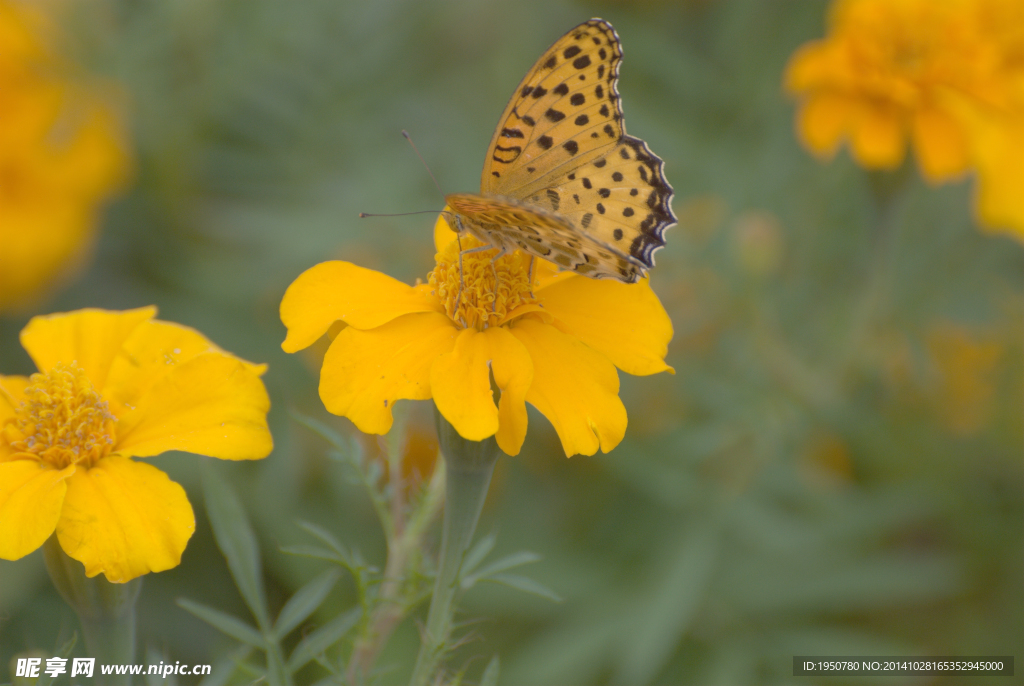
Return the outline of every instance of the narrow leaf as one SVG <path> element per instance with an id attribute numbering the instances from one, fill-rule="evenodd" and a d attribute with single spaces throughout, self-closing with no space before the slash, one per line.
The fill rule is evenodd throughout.
<path id="1" fill-rule="evenodd" d="M 500 574 L 479 579 L 483 581 L 498 583 L 504 585 L 559 603 L 563 602 L 563 599 L 556 593 L 538 582 L 523 576 L 508 574 Z"/>
<path id="2" fill-rule="evenodd" d="M 500 663 L 498 655 L 494 655 L 489 662 L 484 671 L 479 682 L 479 686 L 497 686 L 500 666 Z"/>
<path id="3" fill-rule="evenodd" d="M 228 484 L 219 477 L 214 468 L 204 461 L 202 472 L 206 508 L 218 546 L 226 558 L 230 571 L 243 598 L 255 617 L 260 628 L 265 631 L 270 625 L 262 581 L 258 544 L 239 500 Z"/>
<path id="4" fill-rule="evenodd" d="M 496 542 L 496 538 L 494 534 L 488 534 L 474 545 L 465 556 L 462 567 L 462 572 L 463 576 L 469 575 L 483 560 L 493 549 Z"/>
<path id="5" fill-rule="evenodd" d="M 540 560 L 541 556 L 535 553 L 528 551 L 520 551 L 495 561 L 487 565 L 474 574 L 464 579 L 462 583 L 462 588 L 467 589 L 482 578 L 491 576 L 522 565 L 536 562 Z"/>
<path id="6" fill-rule="evenodd" d="M 299 520 L 298 525 L 299 527 L 329 547 L 341 558 L 351 563 L 352 556 L 346 547 L 328 530 L 316 524 L 306 521 Z"/>
<path id="7" fill-rule="evenodd" d="M 347 632 L 357 623 L 361 616 L 362 609 L 358 607 L 336 617 L 328 623 L 307 635 L 296 647 L 289 658 L 287 666 L 288 670 L 293 673 L 321 654 L 344 637 Z"/>
<path id="8" fill-rule="evenodd" d="M 348 566 L 348 561 L 338 556 L 336 552 L 317 546 L 301 545 L 285 546 L 280 548 L 281 552 L 293 555 L 329 561 Z"/>
<path id="9" fill-rule="evenodd" d="M 223 633 L 245 644 L 265 650 L 267 646 L 265 639 L 257 629 L 237 618 L 205 605 L 180 597 L 177 601 L 178 606 L 198 617 Z"/>
<path id="10" fill-rule="evenodd" d="M 306 415 L 297 412 L 293 410 L 290 413 L 293 419 L 297 422 L 322 438 L 336 449 L 347 452 L 349 445 L 348 441 L 330 427 L 320 421 Z"/>
<path id="11" fill-rule="evenodd" d="M 331 568 L 305 585 L 290 598 L 281 610 L 274 627 L 274 634 L 278 640 L 282 639 L 315 611 L 323 601 L 339 579 L 341 572 L 336 568 Z"/>

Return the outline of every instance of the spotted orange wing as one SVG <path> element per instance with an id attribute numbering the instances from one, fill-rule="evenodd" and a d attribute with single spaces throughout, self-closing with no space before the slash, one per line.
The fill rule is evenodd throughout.
<path id="1" fill-rule="evenodd" d="M 626 134 L 616 82 L 623 49 L 611 24 L 595 18 L 572 29 L 546 51 L 522 81 L 502 115 L 487 152 L 481 183 L 481 193 L 488 198 L 520 201 L 566 219 L 569 230 L 543 232 L 544 242 L 572 248 L 567 241 L 572 238 L 585 259 L 571 267 L 592 276 L 633 281 L 654 264 L 653 253 L 664 245 L 664 231 L 677 221 L 671 209 L 672 188 L 665 179 L 662 160 L 652 153 L 644 141 Z M 477 216 L 478 223 L 495 224 L 486 216 Z M 543 257 L 542 251 L 528 250 Z"/>

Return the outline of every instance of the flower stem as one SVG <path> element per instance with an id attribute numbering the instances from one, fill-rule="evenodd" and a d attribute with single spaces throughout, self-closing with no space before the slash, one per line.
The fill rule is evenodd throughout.
<path id="1" fill-rule="evenodd" d="M 131 674 L 102 674 L 99 665 L 133 664 L 135 653 L 135 605 L 141 586 L 141 577 L 122 584 L 111 583 L 101 576 L 87 578 L 82 563 L 69 557 L 62 549 L 55 534 L 44 545 L 44 559 L 52 581 L 61 595 L 75 611 L 81 623 L 87 655 L 96 659 L 94 683 L 100 686 L 131 686 Z"/>
<path id="2" fill-rule="evenodd" d="M 472 539 L 489 486 L 494 465 L 501 452 L 493 437 L 480 442 L 465 440 L 438 412 L 436 416 L 439 441 L 446 465 L 446 493 L 440 561 L 428 616 L 410 686 L 425 686 L 429 683 L 444 652 L 452 628 L 453 604 L 460 581 L 461 566 Z"/>

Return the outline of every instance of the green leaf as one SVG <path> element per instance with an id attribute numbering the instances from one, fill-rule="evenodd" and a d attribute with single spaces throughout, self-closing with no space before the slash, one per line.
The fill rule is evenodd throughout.
<path id="1" fill-rule="evenodd" d="M 538 582 L 523 576 L 507 574 L 500 574 L 478 579 L 482 581 L 497 583 L 504 585 L 559 603 L 563 602 L 563 599 L 556 593 Z"/>
<path id="2" fill-rule="evenodd" d="M 57 657 L 68 658 L 70 657 L 78 640 L 77 632 L 72 635 L 57 652 Z M 45 672 L 46 662 L 44 658 L 41 666 L 40 675 L 34 681 L 34 686 L 49 686 L 57 680 L 58 676 L 50 676 Z M 70 662 L 67 665 L 67 674 L 70 674 Z M 61 634 L 65 633 L 62 629 Z"/>
<path id="3" fill-rule="evenodd" d="M 220 631 L 247 645 L 266 650 L 268 646 L 264 637 L 257 629 L 237 618 L 205 605 L 180 597 L 177 601 L 178 606 L 198 617 Z"/>
<path id="4" fill-rule="evenodd" d="M 310 522 L 299 520 L 298 525 L 299 527 L 328 546 L 341 559 L 350 567 L 358 566 L 354 560 L 352 555 L 346 547 L 328 530 L 320 526 Z"/>
<path id="5" fill-rule="evenodd" d="M 215 662 L 212 665 L 211 673 L 203 677 L 198 686 L 225 686 L 235 673 L 238 665 L 248 658 L 253 650 L 251 646 L 243 644 L 235 651 Z"/>
<path id="6" fill-rule="evenodd" d="M 321 654 L 344 637 L 347 632 L 359 621 L 363 610 L 358 607 L 336 617 L 328 623 L 310 633 L 299 643 L 291 654 L 287 664 L 288 670 L 293 673 Z"/>
<path id="7" fill-rule="evenodd" d="M 528 551 L 521 551 L 499 559 L 487 565 L 476 573 L 466 577 L 462 583 L 462 588 L 467 589 L 471 587 L 478 581 L 482 579 L 519 566 L 539 561 L 542 557 L 535 553 Z"/>
<path id="8" fill-rule="evenodd" d="M 498 682 L 500 663 L 498 655 L 494 655 L 487 665 L 480 679 L 479 686 L 497 686 Z"/>
<path id="9" fill-rule="evenodd" d="M 338 556 L 336 552 L 317 546 L 301 545 L 285 546 L 280 548 L 281 552 L 293 555 L 318 559 L 334 562 L 347 567 L 349 561 Z"/>
<path id="10" fill-rule="evenodd" d="M 239 500 L 228 484 L 220 478 L 213 467 L 203 461 L 202 477 L 207 511 L 218 546 L 226 558 L 231 573 L 242 596 L 255 618 L 260 629 L 266 631 L 270 626 L 269 616 L 264 595 L 258 544 Z"/>
<path id="11" fill-rule="evenodd" d="M 330 427 L 320 421 L 296 411 L 292 410 L 290 414 L 294 420 L 322 438 L 336 449 L 342 451 L 347 452 L 350 447 L 350 442 Z"/>
<path id="12" fill-rule="evenodd" d="M 494 534 L 488 534 L 474 545 L 465 556 L 462 567 L 462 573 L 465 577 L 472 572 L 494 548 L 496 542 L 496 538 Z"/>
<path id="13" fill-rule="evenodd" d="M 274 635 L 278 640 L 282 639 L 317 609 L 337 582 L 342 573 L 336 568 L 331 568 L 305 585 L 292 596 L 281 610 L 274 627 Z"/>

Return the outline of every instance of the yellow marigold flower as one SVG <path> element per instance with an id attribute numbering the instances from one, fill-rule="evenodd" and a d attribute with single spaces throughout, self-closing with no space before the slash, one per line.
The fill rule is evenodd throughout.
<path id="1" fill-rule="evenodd" d="M 265 458 L 273 446 L 266 422 L 269 400 L 260 377 L 267 367 L 245 362 L 217 348 L 195 329 L 154 319 L 156 307 L 121 312 L 89 310 L 33 318 L 21 333 L 21 341 L 41 372 L 28 377 L 0 375 L 0 559 L 18 559 L 40 547 L 54 531 L 65 553 L 84 564 L 89 578 L 103 572 L 110 582 L 125 582 L 146 573 L 175 567 L 194 529 L 194 515 L 183 488 L 154 467 L 134 460 L 177 449 L 232 460 Z"/>
<path id="2" fill-rule="evenodd" d="M 1024 16 L 1024 3 L 1014 0 L 837 0 L 832 7 L 827 38 L 802 46 L 791 58 L 784 77 L 787 90 L 801 99 L 796 128 L 802 141 L 813 153 L 828 158 L 845 140 L 855 161 L 866 168 L 893 169 L 902 163 L 909 140 L 924 179 L 936 185 L 972 170 L 978 173 L 978 214 L 983 223 L 1024 237 L 1024 163 Z"/>
<path id="3" fill-rule="evenodd" d="M 98 208 L 124 181 L 128 164 L 119 124 L 99 96 L 96 87 L 68 77 L 73 70 L 49 50 L 44 40 L 46 21 L 30 4 L 0 0 L 0 214 L 0 310 L 26 305 L 68 272 L 89 248 L 95 232 Z"/>
<path id="4" fill-rule="evenodd" d="M 383 274 L 343 261 L 324 262 L 307 270 L 290 285 L 281 303 L 281 317 L 288 330 L 282 349 L 292 353 L 310 346 L 338 322 L 344 324 L 329 347 L 321 369 L 320 396 L 329 412 L 349 418 L 364 433 L 383 434 L 391 428 L 393 403 L 400 399 L 433 399 L 440 413 L 467 440 L 481 441 L 493 435 L 504 453 L 517 455 L 527 431 L 526 401 L 538 409 L 555 427 L 567 456 L 612 450 L 623 438 L 628 420 L 619 395 L 617 368 L 637 376 L 673 370 L 663 362 L 673 325 L 647 280 L 630 285 L 608 280 L 596 281 L 568 272 L 557 273 L 551 264 L 537 259 L 532 292 L 529 274 L 530 258 L 518 252 L 500 257 L 492 266 L 493 250 L 463 254 L 460 280 L 459 245 L 442 214 L 435 227 L 436 265 L 427 283 L 409 286 Z M 462 250 L 481 245 L 470 238 L 462 238 Z M 501 390 L 496 406 L 492 387 Z"/>

